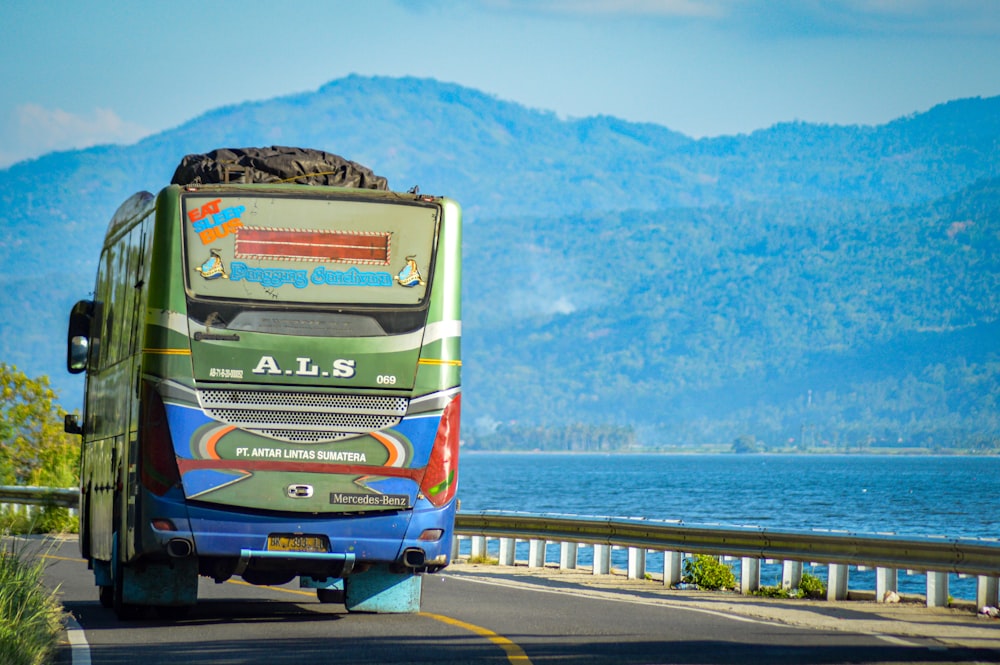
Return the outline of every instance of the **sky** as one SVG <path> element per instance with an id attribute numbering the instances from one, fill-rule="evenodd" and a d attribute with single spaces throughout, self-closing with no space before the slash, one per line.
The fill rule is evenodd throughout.
<path id="1" fill-rule="evenodd" d="M 503 99 L 570 118 L 603 115 L 662 125 L 695 138 L 746 133 L 788 121 L 875 126 L 953 99 L 1000 96 L 1000 0 L 365 0 L 228 1 L 2 0 L 0 4 L 0 168 L 50 152 L 107 143 L 128 143 L 176 127 L 216 107 L 316 90 L 327 82 L 350 75 L 432 78 L 473 88 Z"/>

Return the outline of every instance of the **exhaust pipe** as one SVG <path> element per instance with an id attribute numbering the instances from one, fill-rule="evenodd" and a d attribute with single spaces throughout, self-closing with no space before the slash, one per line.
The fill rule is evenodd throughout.
<path id="1" fill-rule="evenodd" d="M 184 558 L 190 556 L 193 552 L 193 545 L 190 540 L 182 538 L 173 538 L 166 544 L 166 550 L 169 555 L 174 558 Z"/>
<path id="2" fill-rule="evenodd" d="M 409 568 L 420 568 L 424 566 L 426 561 L 426 556 L 424 550 L 417 548 L 408 548 L 403 553 L 403 564 Z"/>

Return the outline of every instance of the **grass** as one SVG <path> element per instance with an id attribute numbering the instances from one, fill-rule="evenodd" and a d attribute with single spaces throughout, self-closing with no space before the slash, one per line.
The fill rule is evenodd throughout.
<path id="1" fill-rule="evenodd" d="M 753 595 L 765 597 L 780 598 L 806 598 L 821 599 L 826 596 L 826 586 L 819 578 L 809 573 L 803 573 L 799 587 L 794 589 L 787 589 L 780 585 L 772 586 L 763 586 L 753 592 Z"/>
<path id="2" fill-rule="evenodd" d="M 473 564 L 498 565 L 499 561 L 500 560 L 492 558 L 487 555 L 479 555 L 475 556 L 471 556 L 467 558 L 467 563 Z"/>
<path id="3" fill-rule="evenodd" d="M 4 537 L 4 544 L 0 549 L 0 663 L 7 665 L 44 665 L 51 662 L 62 628 L 63 610 L 53 591 L 46 589 L 42 582 L 44 565 L 42 557 L 32 557 L 25 547 L 17 545 L 17 541 Z"/>

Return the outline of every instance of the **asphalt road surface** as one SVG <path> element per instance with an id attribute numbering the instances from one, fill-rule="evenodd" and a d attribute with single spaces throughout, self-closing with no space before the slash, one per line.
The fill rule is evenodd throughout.
<path id="1" fill-rule="evenodd" d="M 938 641 L 836 630 L 819 630 L 672 602 L 665 604 L 643 593 L 598 593 L 568 582 L 492 574 L 460 565 L 424 578 L 421 614 L 383 615 L 347 613 L 343 605 L 318 603 L 315 592 L 295 587 L 254 587 L 234 580 L 221 584 L 202 578 L 198 605 L 183 619 L 165 620 L 154 615 L 135 621 L 120 622 L 111 610 L 100 607 L 92 575 L 79 555 L 75 539 L 35 549 L 47 559 L 46 584 L 58 588 L 61 601 L 83 631 L 70 630 L 58 665 L 221 665 L 249 663 L 311 665 L 330 663 L 733 663 L 749 664 L 848 663 L 965 663 L 1000 662 L 1000 651 L 990 648 L 943 646 Z"/>

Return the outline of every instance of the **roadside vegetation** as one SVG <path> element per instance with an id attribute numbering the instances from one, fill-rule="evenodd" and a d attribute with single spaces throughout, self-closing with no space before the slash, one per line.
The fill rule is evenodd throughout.
<path id="1" fill-rule="evenodd" d="M 826 587 L 821 579 L 809 573 L 803 573 L 802 578 L 797 588 L 786 588 L 780 585 L 770 586 L 763 586 L 752 593 L 755 595 L 764 597 L 779 598 L 801 598 L 822 599 L 826 597 Z"/>
<path id="2" fill-rule="evenodd" d="M 697 554 L 692 558 L 685 560 L 683 583 L 696 585 L 699 589 L 714 590 L 731 590 L 736 588 L 737 582 L 732 567 L 715 556 L 703 554 Z M 820 599 L 826 597 L 826 586 L 820 578 L 809 573 L 804 573 L 797 588 L 786 588 L 781 585 L 763 586 L 753 592 L 753 595 L 776 598 L 807 598 Z"/>
<path id="3" fill-rule="evenodd" d="M 62 629 L 63 611 L 54 591 L 47 589 L 42 582 L 44 560 L 40 557 L 32 557 L 10 537 L 5 537 L 4 547 L 0 552 L 0 663 L 7 665 L 41 665 L 51 662 Z"/>
<path id="4" fill-rule="evenodd" d="M 56 402 L 57 396 L 51 388 L 47 377 L 32 379 L 6 363 L 0 363 L 0 485 L 38 486 L 60 488 L 77 486 L 80 449 L 80 438 L 63 432 L 63 421 L 66 413 Z M 0 512 L 0 529 L 9 533 L 44 533 L 76 531 L 76 520 L 70 516 L 68 509 L 54 506 L 44 506 L 32 511 L 9 507 Z"/>
<path id="5" fill-rule="evenodd" d="M 736 588 L 736 579 L 731 567 L 721 561 L 717 557 L 705 554 L 697 554 L 692 558 L 686 559 L 684 563 L 684 573 L 682 581 L 687 584 L 695 584 L 699 589 L 716 590 L 730 590 Z"/>
<path id="6" fill-rule="evenodd" d="M 0 532 L 4 536 L 0 548 L 0 662 L 4 665 L 42 665 L 52 662 L 62 628 L 63 611 L 54 591 L 47 589 L 43 583 L 44 559 L 27 549 L 13 534 L 42 533 L 59 533 L 76 530 L 76 521 L 65 507 L 41 506 L 31 510 L 20 507 L 5 507 L 0 513 Z M 37 486 L 63 488 L 78 485 L 79 438 L 63 432 L 64 411 L 56 402 L 56 396 L 46 377 L 31 379 L 12 366 L 0 362 L 0 485 Z"/>

